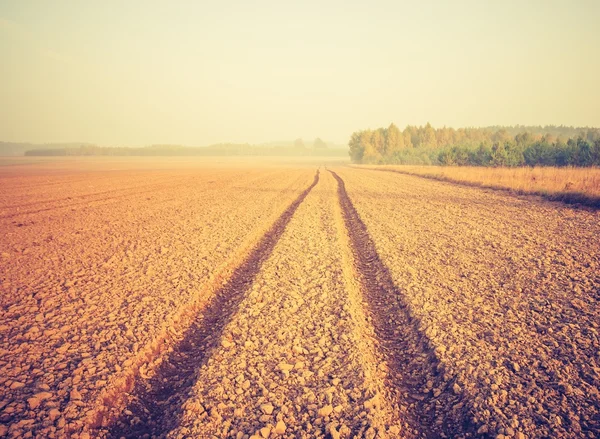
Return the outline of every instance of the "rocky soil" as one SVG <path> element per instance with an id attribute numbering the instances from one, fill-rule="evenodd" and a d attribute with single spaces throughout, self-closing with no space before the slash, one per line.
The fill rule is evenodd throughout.
<path id="1" fill-rule="evenodd" d="M 142 365 L 142 374 L 155 353 L 160 351 L 159 340 L 185 323 L 179 320 L 182 311 L 198 300 L 207 284 L 247 251 L 298 194 L 310 184 L 314 170 L 262 170 L 236 169 L 212 171 L 207 168 L 184 172 L 98 172 L 19 177 L 6 175 L 0 184 L 2 205 L 0 211 L 0 359 L 0 437 L 76 437 L 91 416 L 99 410 L 99 398 L 126 385 L 138 366 Z"/>
<path id="2" fill-rule="evenodd" d="M 350 197 L 374 241 L 379 255 L 388 268 L 412 315 L 443 368 L 446 382 L 455 389 L 470 412 L 469 426 L 479 435 L 486 437 L 600 437 L 600 306 L 600 218 L 598 213 L 528 198 L 521 198 L 412 177 L 375 171 L 340 169 Z"/>
<path id="3" fill-rule="evenodd" d="M 192 164 L 109 171 L 64 169 L 48 164 L 29 172 L 0 169 L 0 437 L 109 438 L 328 438 L 600 438 L 600 217 L 598 212 L 393 173 L 339 167 L 315 174 L 315 166 L 227 166 L 215 162 L 216 168 Z"/>
<path id="4" fill-rule="evenodd" d="M 384 383 L 372 342 L 373 332 L 367 321 L 357 289 L 348 285 L 344 273 L 344 261 L 334 214 L 336 207 L 336 184 L 330 174 L 323 173 L 321 180 L 300 206 L 230 322 L 224 329 L 219 345 L 201 367 L 190 397 L 185 403 L 180 427 L 170 433 L 169 438 L 199 437 L 242 438 L 398 437 L 401 425 L 385 396 Z"/>

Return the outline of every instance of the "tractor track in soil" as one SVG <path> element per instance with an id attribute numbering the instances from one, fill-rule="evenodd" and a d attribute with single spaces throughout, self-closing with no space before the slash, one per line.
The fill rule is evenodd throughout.
<path id="1" fill-rule="evenodd" d="M 404 299 L 403 294 L 395 284 L 387 268 L 378 255 L 375 244 L 346 191 L 344 181 L 333 171 L 329 170 L 338 183 L 338 197 L 351 248 L 355 270 L 367 311 L 371 316 L 380 351 L 389 364 L 389 393 L 388 397 L 400 411 L 404 421 L 409 427 L 409 437 L 437 438 L 442 437 L 473 437 L 476 426 L 470 421 L 472 412 L 463 393 L 453 390 L 453 381 L 444 376 L 444 368 L 436 356 L 426 336 L 420 331 L 418 320 L 413 317 Z"/>
<path id="2" fill-rule="evenodd" d="M 220 334 L 237 310 L 246 293 L 264 262 L 269 256 L 297 209 L 319 181 L 319 171 L 317 170 L 313 183 L 296 198 L 278 219 L 232 275 L 217 292 L 176 344 L 168 352 L 149 379 L 137 379 L 129 396 L 127 405 L 119 417 L 113 421 L 107 431 L 102 432 L 101 436 L 112 438 L 137 438 L 145 435 L 163 437 L 172 429 L 178 425 L 182 404 L 186 399 L 196 380 L 197 371 L 206 359 L 220 338 Z"/>

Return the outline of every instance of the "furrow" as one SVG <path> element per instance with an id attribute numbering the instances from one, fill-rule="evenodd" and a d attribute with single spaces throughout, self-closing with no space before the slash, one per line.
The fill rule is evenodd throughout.
<path id="1" fill-rule="evenodd" d="M 599 348 L 598 329 L 600 320 L 598 310 L 600 275 L 598 212 L 524 199 L 397 174 L 339 168 L 348 192 L 395 284 L 403 292 L 403 299 L 444 368 L 444 373 L 462 394 L 464 404 L 478 437 L 553 438 L 600 437 Z"/>
<path id="2" fill-rule="evenodd" d="M 317 171 L 313 182 L 284 212 L 233 274 L 215 294 L 208 304 L 197 317 L 191 326 L 168 351 L 166 356 L 154 361 L 154 367 L 140 371 L 140 379 L 136 380 L 126 408 L 118 419 L 114 420 L 107 430 L 99 430 L 100 436 L 136 438 L 147 434 L 160 437 L 178 425 L 181 412 L 181 407 L 196 379 L 197 371 L 220 340 L 223 329 L 235 314 L 248 289 L 264 262 L 269 256 L 299 206 L 319 181 L 319 171 Z"/>
<path id="3" fill-rule="evenodd" d="M 387 361 L 389 367 L 387 375 L 388 384 L 386 397 L 394 401 L 405 423 L 404 436 L 429 438 L 446 437 L 471 437 L 472 430 L 470 409 L 462 403 L 461 390 L 445 375 L 443 366 L 430 346 L 428 339 L 420 330 L 418 320 L 413 317 L 405 302 L 402 292 L 396 287 L 388 270 L 377 253 L 375 245 L 346 191 L 344 181 L 334 172 L 330 170 L 338 185 L 338 195 L 343 217 L 348 233 L 355 268 L 367 309 L 370 314 L 378 343 L 379 350 Z"/>
<path id="4" fill-rule="evenodd" d="M 235 315 L 223 331 L 220 344 L 201 368 L 189 398 L 185 403 L 181 425 L 168 435 L 169 439 L 188 438 L 299 438 L 398 438 L 401 431 L 394 409 L 384 397 L 383 365 L 374 354 L 373 331 L 363 311 L 359 296 L 348 285 L 334 213 L 337 201 L 335 180 L 328 174 L 324 174 L 319 184 L 300 207 L 258 275 Z"/>

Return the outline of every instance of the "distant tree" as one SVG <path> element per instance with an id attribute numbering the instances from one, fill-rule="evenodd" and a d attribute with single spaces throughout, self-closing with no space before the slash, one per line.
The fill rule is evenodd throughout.
<path id="1" fill-rule="evenodd" d="M 592 147 L 588 141 L 580 137 L 577 140 L 577 148 L 576 165 L 584 167 L 593 165 L 593 158 Z"/>
<path id="2" fill-rule="evenodd" d="M 454 140 L 454 130 L 450 128 L 443 127 L 443 128 L 436 130 L 436 144 L 441 147 L 451 146 L 451 145 L 455 144 L 453 140 Z"/>
<path id="3" fill-rule="evenodd" d="M 440 152 L 437 157 L 440 164 L 443 165 L 449 166 L 450 165 L 455 165 L 454 157 L 451 150 L 447 149 L 445 149 Z"/>
<path id="4" fill-rule="evenodd" d="M 600 138 L 593 143 L 591 154 L 592 158 L 592 164 L 595 166 L 600 166 Z"/>
<path id="5" fill-rule="evenodd" d="M 392 123 L 386 128 L 359 131 L 353 134 L 349 143 L 351 159 L 355 162 L 421 164 L 428 163 L 454 165 L 497 166 L 600 166 L 600 128 L 578 128 L 559 126 L 534 127 L 516 126 L 511 127 L 461 128 L 456 130 L 446 127 L 435 129 L 428 123 L 424 126 L 407 126 L 402 132 Z"/>
<path id="6" fill-rule="evenodd" d="M 349 154 L 352 162 L 357 163 L 361 163 L 363 159 L 364 153 L 364 147 L 361 142 L 361 136 L 362 132 L 354 132 L 351 136 L 349 143 Z"/>
<path id="7" fill-rule="evenodd" d="M 412 136 L 410 132 L 406 132 L 408 131 L 406 130 L 404 131 L 403 132 L 404 144 L 406 148 L 412 148 L 416 146 L 412 141 Z"/>
<path id="8" fill-rule="evenodd" d="M 417 127 L 408 125 L 403 132 L 403 133 L 405 137 L 405 144 L 408 144 L 407 139 L 409 139 L 412 146 L 416 148 L 420 146 L 420 139 L 418 133 Z"/>
<path id="9" fill-rule="evenodd" d="M 392 156 L 400 151 L 404 150 L 404 137 L 402 133 L 397 126 L 392 123 L 387 129 L 385 143 L 385 152 L 388 156 Z"/>
<path id="10" fill-rule="evenodd" d="M 322 149 L 327 148 L 327 145 L 323 140 L 318 137 L 314 140 L 313 145 L 313 147 L 316 149 Z"/>
<path id="11" fill-rule="evenodd" d="M 557 142 L 557 137 L 552 134 L 548 133 L 544 135 L 541 140 L 546 143 L 548 144 L 552 144 Z"/>
<path id="12" fill-rule="evenodd" d="M 469 164 L 469 151 L 467 147 L 455 146 L 451 148 L 451 152 L 454 158 L 454 163 L 459 166 L 465 166 Z"/>
<path id="13" fill-rule="evenodd" d="M 506 165 L 508 160 L 508 156 L 507 152 L 503 143 L 497 142 L 493 144 L 491 152 L 491 165 L 497 167 Z"/>
<path id="14" fill-rule="evenodd" d="M 363 162 L 368 163 L 379 163 L 382 157 L 381 151 L 377 149 L 377 143 L 383 145 L 383 139 L 381 136 L 381 134 L 376 131 L 366 130 L 361 133 L 360 140 L 361 144 L 364 149 Z"/>
<path id="15" fill-rule="evenodd" d="M 507 141 L 513 140 L 512 136 L 510 135 L 506 129 L 501 129 L 497 131 L 491 136 L 491 140 L 494 142 L 501 142 L 503 143 Z"/>
<path id="16" fill-rule="evenodd" d="M 428 122 L 422 131 L 422 139 L 421 143 L 425 146 L 429 147 L 433 147 L 437 146 L 436 132 L 429 122 Z"/>
<path id="17" fill-rule="evenodd" d="M 381 155 L 385 155 L 385 143 L 386 139 L 385 130 L 382 128 L 376 130 L 372 133 L 371 142 L 376 152 Z"/>
<path id="18" fill-rule="evenodd" d="M 534 143 L 535 140 L 532 133 L 526 132 L 522 132 L 524 133 L 517 134 L 515 137 L 515 142 L 520 146 L 525 147 Z"/>
<path id="19" fill-rule="evenodd" d="M 471 160 L 472 164 L 478 166 L 488 166 L 492 159 L 491 154 L 491 148 L 482 142 L 479 146 L 477 150 L 473 154 Z"/>
<path id="20" fill-rule="evenodd" d="M 550 153 L 550 148 L 543 142 L 535 142 L 535 143 L 525 148 L 523 151 L 524 160 L 526 165 L 530 166 L 543 165 L 548 166 L 555 163 L 555 154 Z M 565 155 L 565 166 L 568 159 Z"/>
<path id="21" fill-rule="evenodd" d="M 302 138 L 299 138 L 294 141 L 294 146 L 297 148 L 303 148 L 305 147 L 304 142 Z"/>
<path id="22" fill-rule="evenodd" d="M 504 148 L 506 152 L 506 161 L 503 165 L 511 167 L 523 166 L 525 163 L 523 152 L 523 149 L 514 144 L 514 142 L 508 141 L 504 141 Z"/>
<path id="23" fill-rule="evenodd" d="M 585 134 L 584 138 L 591 144 L 593 144 L 596 140 L 600 140 L 600 130 L 598 129 L 588 129 Z"/>

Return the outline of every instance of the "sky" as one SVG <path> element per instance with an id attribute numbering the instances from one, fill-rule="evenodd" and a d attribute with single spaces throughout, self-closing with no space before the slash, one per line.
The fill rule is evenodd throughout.
<path id="1" fill-rule="evenodd" d="M 220 142 L 255 143 L 299 138 L 312 141 L 317 136 L 331 142 L 346 143 L 352 131 L 395 124 L 399 126 L 430 123 L 434 126 L 549 125 L 600 126 L 600 0 L 409 1 L 265 0 L 244 1 L 60 0 L 0 0 L 0 140 L 42 143 L 80 141 L 112 146 L 140 146 L 152 144 L 206 145 Z"/>

